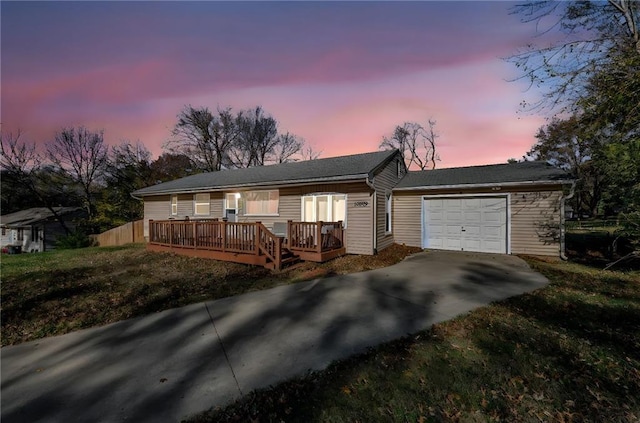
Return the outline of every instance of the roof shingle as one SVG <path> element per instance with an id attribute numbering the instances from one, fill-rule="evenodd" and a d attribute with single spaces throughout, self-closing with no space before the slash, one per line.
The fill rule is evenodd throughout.
<path id="1" fill-rule="evenodd" d="M 556 181 L 561 184 L 571 178 L 567 173 L 544 162 L 538 161 L 527 161 L 515 163 L 440 169 L 425 171 L 411 171 L 401 180 L 395 189 L 408 189 L 422 187 L 434 188 L 441 186 L 475 185 L 480 184 L 520 183 L 531 182 L 551 182 Z"/>
<path id="2" fill-rule="evenodd" d="M 189 191 L 201 191 L 205 190 L 254 186 L 342 180 L 364 179 L 396 154 L 398 150 L 388 150 L 375 152 L 298 162 L 280 164 L 197 174 L 137 190 L 132 194 L 138 196 L 165 194 Z"/>

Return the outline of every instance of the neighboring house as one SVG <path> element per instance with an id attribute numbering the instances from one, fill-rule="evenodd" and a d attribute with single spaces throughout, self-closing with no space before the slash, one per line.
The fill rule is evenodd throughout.
<path id="1" fill-rule="evenodd" d="M 503 253 L 519 253 L 560 255 L 564 190 L 571 183 L 565 173 L 545 163 L 533 162 L 409 172 L 398 150 L 392 150 L 299 162 L 198 174 L 138 190 L 133 195 L 144 200 L 145 237 L 149 237 L 149 221 L 202 221 L 210 218 L 232 222 L 260 222 L 268 229 L 279 233 L 283 224 L 292 227 L 296 222 L 342 222 L 345 252 L 352 254 L 374 254 L 395 243 L 428 248 Z M 191 232 L 194 239 L 216 229 L 194 228 L 180 228 Z M 198 249 L 198 241 L 190 241 L 184 248 Z M 174 228 L 171 237 L 187 236 Z M 156 243 L 169 245 L 166 237 Z M 291 236 L 290 230 L 282 235 Z"/>
<path id="2" fill-rule="evenodd" d="M 58 237 L 65 235 L 65 231 L 49 209 L 44 207 L 32 208 L 0 216 L 0 228 L 1 232 L 0 247 L 4 248 L 11 247 L 20 247 L 22 252 L 41 252 L 55 249 L 55 244 Z M 63 220 L 70 231 L 75 229 L 74 220 L 86 216 L 86 212 L 81 208 L 73 207 L 54 207 L 55 211 Z"/>

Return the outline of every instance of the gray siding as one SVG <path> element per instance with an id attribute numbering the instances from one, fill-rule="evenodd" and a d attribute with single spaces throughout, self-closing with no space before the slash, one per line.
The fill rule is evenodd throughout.
<path id="1" fill-rule="evenodd" d="M 560 226 L 563 222 L 560 211 L 562 194 L 561 186 L 550 188 L 522 189 L 499 190 L 500 195 L 510 193 L 510 213 L 509 218 L 511 226 L 511 254 L 524 254 L 558 256 L 560 252 L 559 232 Z M 422 199 L 423 195 L 449 194 L 496 193 L 495 191 L 478 190 L 456 191 L 442 191 L 395 191 L 393 199 L 393 226 L 395 243 L 418 247 L 422 247 Z"/>
<path id="2" fill-rule="evenodd" d="M 520 192 L 511 194 L 511 250 L 513 254 L 524 254 L 558 256 L 560 252 L 560 226 L 562 222 L 561 209 L 561 191 L 535 191 L 531 192 Z"/>
<path id="3" fill-rule="evenodd" d="M 386 198 L 386 193 L 391 191 L 399 181 L 398 172 L 398 160 L 402 160 L 399 154 L 374 176 L 374 184 L 376 191 L 376 226 L 377 250 L 381 251 L 390 246 L 394 243 L 394 238 L 393 231 L 394 229 L 392 221 L 392 232 L 387 234 L 385 230 L 386 212 L 385 204 Z M 392 220 L 393 218 L 393 208 L 392 210 Z"/>
<path id="4" fill-rule="evenodd" d="M 161 196 L 144 197 L 144 235 L 146 239 L 148 239 L 149 233 L 149 220 L 164 220 L 172 218 L 171 213 L 170 195 L 163 195 Z"/>
<path id="5" fill-rule="evenodd" d="M 373 236 L 372 232 L 373 218 L 373 191 L 364 183 L 345 183 L 341 184 L 323 184 L 283 188 L 279 189 L 279 208 L 277 216 L 252 216 L 238 215 L 238 222 L 252 222 L 259 221 L 269 228 L 272 228 L 275 222 L 286 222 L 287 220 L 300 221 L 302 217 L 301 202 L 301 195 L 317 193 L 336 193 L 347 194 L 347 218 L 345 236 L 345 242 L 348 254 L 373 254 Z M 144 208 L 144 235 L 148 238 L 148 219 L 163 220 L 171 218 L 182 219 L 186 217 L 193 218 L 193 194 L 179 194 L 178 199 L 178 216 L 171 216 L 170 195 L 145 197 Z M 211 200 L 210 218 L 223 218 L 223 192 L 211 192 L 210 196 Z M 367 207 L 354 207 L 356 202 L 367 202 Z M 194 216 L 200 218 L 204 216 Z"/>

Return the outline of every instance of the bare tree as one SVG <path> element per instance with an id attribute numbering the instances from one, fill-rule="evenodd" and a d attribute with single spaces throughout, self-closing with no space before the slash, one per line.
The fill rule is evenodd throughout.
<path id="1" fill-rule="evenodd" d="M 436 166 L 436 161 L 440 160 L 436 152 L 436 140 L 439 136 L 435 130 L 436 121 L 428 119 L 428 129 L 415 122 L 407 122 L 396 127 L 390 137 L 384 137 L 379 147 L 382 149 L 398 149 L 404 158 L 408 169 L 413 165 L 421 170 L 434 169 Z"/>
<path id="2" fill-rule="evenodd" d="M 195 166 L 204 171 L 214 171 L 219 170 L 222 166 L 222 159 L 216 146 L 212 134 L 215 130 L 214 117 L 210 110 L 206 107 L 196 108 L 188 105 L 178 114 L 178 120 L 172 131 L 172 137 L 164 146 L 174 154 L 184 154 L 191 158 Z"/>
<path id="3" fill-rule="evenodd" d="M 277 143 L 274 145 L 272 157 L 270 161 L 277 163 L 287 163 L 285 162 L 295 161 L 294 156 L 300 152 L 304 145 L 304 140 L 296 135 L 287 132 L 278 136 Z"/>
<path id="4" fill-rule="evenodd" d="M 317 159 L 321 156 L 322 152 L 323 151 L 318 151 L 314 150 L 312 146 L 308 145 L 300 150 L 299 155 L 300 156 L 302 161 L 312 160 L 316 160 Z"/>
<path id="5" fill-rule="evenodd" d="M 275 147 L 279 142 L 277 127 L 277 121 L 271 116 L 265 113 L 263 109 L 259 106 L 252 109 L 246 110 L 239 113 L 237 118 L 239 131 L 238 141 L 232 149 L 230 154 L 233 165 L 238 168 L 256 166 L 262 166 L 274 152 Z"/>
<path id="6" fill-rule="evenodd" d="M 103 175 L 108 157 L 108 149 L 102 131 L 92 132 L 83 127 L 76 128 L 65 128 L 56 134 L 54 140 L 48 145 L 47 152 L 51 162 L 81 187 L 83 199 L 90 218 L 95 210 L 93 197 L 98 181 Z"/>
<path id="7" fill-rule="evenodd" d="M 519 15 L 523 23 L 534 23 L 538 32 L 539 43 L 531 43 L 506 60 L 513 62 L 522 73 L 518 79 L 526 79 L 533 86 L 545 89 L 543 97 L 530 104 L 523 102 L 522 106 L 534 110 L 563 111 L 574 110 L 585 94 L 585 88 L 593 75 L 601 72 L 622 52 L 633 51 L 640 56 L 640 2 L 633 0 L 609 0 L 605 2 L 589 1 L 530 1 L 513 6 L 512 13 Z M 558 40 L 557 33 L 565 34 L 563 38 Z M 549 40 L 544 37 L 549 34 L 554 34 Z"/>
<path id="8" fill-rule="evenodd" d="M 44 166 L 43 159 L 37 151 L 35 143 L 22 141 L 20 131 L 15 135 L 11 133 L 0 133 L 0 163 L 3 173 L 3 196 L 6 189 L 5 183 L 9 180 L 14 182 L 14 189 L 22 189 L 35 198 L 36 203 L 47 208 L 62 227 L 67 235 L 71 232 L 56 210 L 56 199 L 60 197 L 56 191 L 56 184 L 52 183 L 55 176 L 54 172 Z"/>

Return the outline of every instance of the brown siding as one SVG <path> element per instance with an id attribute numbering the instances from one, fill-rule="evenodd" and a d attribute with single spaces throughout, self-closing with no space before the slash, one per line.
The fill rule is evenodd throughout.
<path id="1" fill-rule="evenodd" d="M 558 256 L 560 252 L 559 232 L 561 221 L 560 204 L 562 191 L 537 191 L 533 192 L 520 192 L 511 194 L 511 250 L 513 254 L 525 254 Z"/>
<path id="2" fill-rule="evenodd" d="M 374 184 L 376 191 L 376 226 L 377 250 L 381 251 L 393 244 L 394 240 L 393 232 L 388 235 L 385 231 L 385 218 L 386 214 L 385 203 L 386 198 L 385 194 L 390 191 L 399 181 L 398 175 L 397 160 L 401 160 L 399 154 L 377 173 L 374 178 Z M 392 231 L 394 230 L 392 221 Z M 392 220 L 393 218 L 393 209 L 392 211 Z"/>
<path id="3" fill-rule="evenodd" d="M 422 220 L 422 195 L 412 193 L 398 192 L 393 192 L 393 210 L 392 214 L 394 237 L 396 243 L 401 244 L 405 244 L 409 246 L 422 247 L 422 235 L 421 231 L 422 225 L 421 218 Z"/>
<path id="4" fill-rule="evenodd" d="M 510 242 L 512 254 L 548 255 L 555 256 L 560 254 L 559 229 L 561 223 L 560 202 L 562 194 L 562 189 L 560 185 L 551 187 L 506 188 L 498 190 L 475 189 L 471 190 L 407 191 L 394 191 L 393 204 L 393 226 L 395 242 L 418 247 L 422 247 L 422 196 L 427 195 L 433 195 L 470 194 L 474 193 L 511 194 L 510 208 L 511 238 Z"/>

